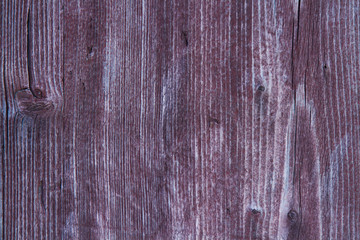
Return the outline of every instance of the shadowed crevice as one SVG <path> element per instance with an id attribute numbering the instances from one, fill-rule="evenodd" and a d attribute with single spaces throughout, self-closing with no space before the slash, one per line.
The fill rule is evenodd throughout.
<path id="1" fill-rule="evenodd" d="M 301 0 L 298 0 L 298 9 L 297 14 L 298 12 L 297 21 L 297 42 L 299 38 L 299 32 L 300 18 L 300 12 L 301 4 Z"/>
<path id="2" fill-rule="evenodd" d="M 33 64 L 31 58 L 31 52 L 32 44 L 30 34 L 31 36 L 31 12 L 30 14 L 31 8 L 31 2 L 30 5 L 28 9 L 27 18 L 27 44 L 26 42 L 27 50 L 27 66 L 28 74 L 29 88 L 34 97 L 38 97 L 40 96 L 36 96 L 32 90 L 33 77 L 32 74 Z"/>

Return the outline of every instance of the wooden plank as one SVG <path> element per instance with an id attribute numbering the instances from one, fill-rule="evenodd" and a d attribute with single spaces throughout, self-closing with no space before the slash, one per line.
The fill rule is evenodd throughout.
<path id="1" fill-rule="evenodd" d="M 3 200 L 2 239 L 55 239 L 62 231 L 60 222 L 62 215 L 60 196 L 62 192 L 61 173 L 63 164 L 62 157 L 62 130 L 61 111 L 62 99 L 63 59 L 61 2 L 55 1 L 3 1 L 1 10 L 2 76 L 2 117 L 3 121 L 2 132 L 4 143 L 2 150 L 2 194 Z"/>
<path id="2" fill-rule="evenodd" d="M 319 0 L 227 1 L 122 1 L 116 0 L 24 1 L 8 0 L 0 3 L 1 86 L 0 90 L 1 176 L 0 184 L 1 192 L 0 229 L 1 239 L 360 239 L 360 189 L 358 185 L 360 168 L 359 121 L 360 84 L 359 73 L 359 4 L 356 0 L 345 2 Z"/>

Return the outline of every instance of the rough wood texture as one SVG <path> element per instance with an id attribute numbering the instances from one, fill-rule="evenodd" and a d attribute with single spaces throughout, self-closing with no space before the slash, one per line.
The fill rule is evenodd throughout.
<path id="1" fill-rule="evenodd" d="M 271 239 L 360 239 L 360 59 L 360 1 L 310 0 L 239 1 L 163 0 L 130 1 L 118 0 L 26 0 L 5 0 L 0 3 L 1 86 L 0 91 L 1 171 L 0 239 Z"/>

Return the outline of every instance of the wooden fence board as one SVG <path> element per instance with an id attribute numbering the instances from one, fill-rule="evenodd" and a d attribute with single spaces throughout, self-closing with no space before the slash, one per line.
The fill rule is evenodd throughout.
<path id="1" fill-rule="evenodd" d="M 219 1 L 169 0 L 130 1 L 118 0 L 50 0 L 28 1 L 5 0 L 0 3 L 0 63 L 1 79 L 0 98 L 1 188 L 0 239 L 360 239 L 360 123 L 359 2 L 355 0 L 343 2 L 330 0 Z"/>

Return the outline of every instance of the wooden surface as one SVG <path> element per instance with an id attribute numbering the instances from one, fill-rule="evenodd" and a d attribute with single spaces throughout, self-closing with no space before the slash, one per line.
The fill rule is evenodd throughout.
<path id="1" fill-rule="evenodd" d="M 0 49 L 1 162 L 0 239 L 321 239 L 360 239 L 360 38 L 360 2 L 356 0 L 276 0 L 260 1 L 150 0 L 136 1 L 114 0 L 26 0 L 2 0 L 0 4 Z"/>

